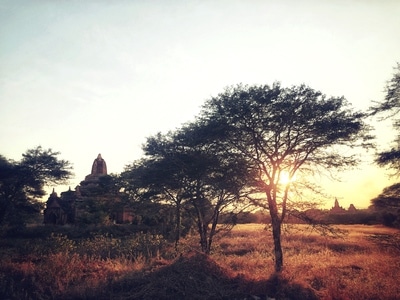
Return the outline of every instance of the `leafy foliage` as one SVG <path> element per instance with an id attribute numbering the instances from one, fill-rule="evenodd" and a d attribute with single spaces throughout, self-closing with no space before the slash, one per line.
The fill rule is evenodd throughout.
<path id="1" fill-rule="evenodd" d="M 77 221 L 82 225 L 95 224 L 102 225 L 111 224 L 114 219 L 115 214 L 118 210 L 122 210 L 122 208 L 128 204 L 124 196 L 120 191 L 120 181 L 119 176 L 111 174 L 112 175 L 106 175 L 99 177 L 97 185 L 90 185 L 81 190 L 81 195 L 82 197 L 78 205 L 79 212 Z"/>
<path id="2" fill-rule="evenodd" d="M 371 115 L 386 114 L 386 118 L 385 116 L 384 119 L 389 118 L 393 118 L 393 127 L 398 133 L 400 130 L 400 120 L 395 116 L 398 116 L 400 112 L 400 63 L 397 63 L 394 74 L 391 79 L 387 84 L 385 90 L 385 97 L 382 102 L 378 102 L 370 108 Z M 400 150 L 398 147 L 394 147 L 389 150 L 383 151 L 379 153 L 376 159 L 376 163 L 382 167 L 386 166 L 395 171 L 396 176 L 400 175 Z M 394 141 L 398 146 L 400 141 L 400 135 L 399 134 Z"/>
<path id="3" fill-rule="evenodd" d="M 68 161 L 58 159 L 59 152 L 54 152 L 50 149 L 46 150 L 39 146 L 35 148 L 28 150 L 23 155 L 21 161 L 17 162 L 9 160 L 0 155 L 0 226 L 11 225 L 24 225 L 26 221 L 36 213 L 38 213 L 42 207 L 42 203 L 37 200 L 45 194 L 44 187 L 49 184 L 64 183 L 71 175 L 71 168 Z"/>
<path id="4" fill-rule="evenodd" d="M 392 185 L 383 189 L 383 192 L 375 198 L 371 200 L 372 205 L 376 208 L 379 209 L 389 209 L 391 210 L 396 209 L 400 209 L 400 183 L 396 183 Z"/>
<path id="5" fill-rule="evenodd" d="M 390 112 L 390 115 L 393 116 L 400 113 L 400 63 L 397 63 L 397 66 L 394 68 L 395 72 L 390 80 L 387 82 L 385 90 L 385 96 L 384 101 L 375 103 L 377 104 L 371 107 L 370 110 L 371 114 L 376 115 L 374 114 L 385 112 Z"/>
<path id="6" fill-rule="evenodd" d="M 400 227 L 400 183 L 397 183 L 383 189 L 382 193 L 375 198 L 371 200 L 372 206 L 373 208 L 381 213 L 382 223 L 387 226 L 391 226 Z"/>
<path id="7" fill-rule="evenodd" d="M 159 134 L 149 138 L 144 146 L 146 158 L 129 167 L 123 175 L 127 180 L 128 184 L 126 190 L 143 201 L 153 201 L 167 203 L 176 208 L 175 219 L 176 244 L 178 243 L 181 233 L 183 220 L 191 219 L 195 223 L 199 234 L 202 251 L 206 253 L 210 252 L 213 236 L 223 227 L 217 228 L 220 213 L 227 208 L 233 210 L 240 205 L 239 200 L 246 192 L 246 181 L 249 173 L 245 163 L 238 157 L 232 154 L 224 155 L 226 151 L 214 140 L 213 127 L 204 125 L 199 121 L 185 126 L 175 132 L 164 135 Z"/>

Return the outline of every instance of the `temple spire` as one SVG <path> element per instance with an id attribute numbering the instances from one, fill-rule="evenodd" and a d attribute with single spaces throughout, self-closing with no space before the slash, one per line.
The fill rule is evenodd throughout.
<path id="1" fill-rule="evenodd" d="M 97 157 L 94 161 L 92 167 L 91 175 L 107 175 L 107 169 L 105 160 L 102 157 L 100 153 L 99 153 Z"/>
<path id="2" fill-rule="evenodd" d="M 336 208 L 340 207 L 339 204 L 338 200 L 337 199 L 336 197 L 335 200 L 334 207 L 338 207 Z"/>

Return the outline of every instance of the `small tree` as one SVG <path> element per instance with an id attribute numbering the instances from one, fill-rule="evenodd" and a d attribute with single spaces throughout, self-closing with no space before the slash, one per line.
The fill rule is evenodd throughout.
<path id="1" fill-rule="evenodd" d="M 144 206 L 148 208 L 153 208 L 158 211 L 160 206 L 153 204 L 160 203 L 166 205 L 171 205 L 175 209 L 174 226 L 174 231 L 175 247 L 177 248 L 182 232 L 182 218 L 184 197 L 183 196 L 182 179 L 179 175 L 179 170 L 172 160 L 166 158 L 156 157 L 155 153 L 152 154 L 148 153 L 148 158 L 137 161 L 128 167 L 122 174 L 123 182 L 123 188 L 125 192 L 130 198 L 133 203 L 139 203 L 137 208 L 143 208 Z M 152 139 L 150 138 L 144 148 L 148 147 Z M 157 136 L 161 139 L 163 137 Z"/>
<path id="2" fill-rule="evenodd" d="M 20 162 L 9 160 L 0 155 L 0 226 L 11 225 L 24 225 L 29 218 L 42 209 L 43 203 L 38 200 L 45 195 L 44 187 L 50 183 L 54 184 L 63 183 L 71 176 L 71 168 L 68 161 L 58 159 L 59 152 L 54 152 L 50 149 L 46 150 L 39 146 L 25 152 Z"/>
<path id="3" fill-rule="evenodd" d="M 98 178 L 97 184 L 88 186 L 81 190 L 81 201 L 79 201 L 78 209 L 80 210 L 78 217 L 78 222 L 82 224 L 90 224 L 105 225 L 109 224 L 113 221 L 115 221 L 115 216 L 117 212 L 122 210 L 127 204 L 124 194 L 120 192 L 120 176 L 113 174 L 108 175 L 103 175 Z"/>
<path id="4" fill-rule="evenodd" d="M 353 112 L 349 105 L 343 97 L 332 97 L 328 98 L 320 92 L 303 85 L 297 87 L 283 88 L 277 83 L 271 87 L 267 85 L 261 86 L 237 86 L 228 89 L 223 93 L 209 100 L 204 107 L 202 114 L 204 122 L 220 124 L 215 132 L 222 147 L 231 154 L 240 157 L 255 174 L 254 186 L 265 194 L 265 201 L 257 203 L 269 210 L 271 218 L 275 259 L 275 268 L 277 272 L 281 271 L 283 264 L 283 256 L 281 244 L 281 226 L 287 214 L 288 204 L 292 200 L 290 194 L 294 177 L 300 173 L 303 177 L 314 173 L 321 169 L 341 169 L 353 166 L 358 162 L 357 155 L 348 154 L 340 149 L 345 147 L 368 146 L 367 142 L 371 137 L 367 134 L 369 128 L 363 122 L 364 114 L 359 112 Z M 286 176 L 286 180 L 281 179 Z"/>

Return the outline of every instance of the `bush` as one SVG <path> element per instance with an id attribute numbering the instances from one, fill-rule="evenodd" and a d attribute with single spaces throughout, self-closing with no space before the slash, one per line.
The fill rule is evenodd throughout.
<path id="1" fill-rule="evenodd" d="M 390 212 L 385 212 L 383 213 L 382 214 L 382 221 L 383 225 L 390 227 L 398 227 L 399 223 L 399 216 Z"/>
<path id="2" fill-rule="evenodd" d="M 90 238 L 81 241 L 78 245 L 78 253 L 85 254 L 92 257 L 97 257 L 101 259 L 123 257 L 130 260 L 135 260 L 142 256 L 147 260 L 154 257 L 158 257 L 160 252 L 166 244 L 165 240 L 159 235 L 153 235 L 149 233 L 140 233 L 123 239 L 115 238 L 109 234 L 97 234 Z"/>
<path id="3" fill-rule="evenodd" d="M 351 213 L 339 213 L 337 214 L 329 213 L 324 216 L 323 221 L 330 224 L 342 224 L 346 225 L 357 224 L 371 225 L 380 223 L 379 222 L 378 217 L 376 213 L 368 211 L 357 211 L 359 212 Z"/>

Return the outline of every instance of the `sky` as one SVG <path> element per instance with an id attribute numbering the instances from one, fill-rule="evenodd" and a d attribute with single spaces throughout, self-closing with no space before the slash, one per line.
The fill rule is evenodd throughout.
<path id="1" fill-rule="evenodd" d="M 204 102 L 224 91 L 225 87 L 238 84 L 272 84 L 278 80 L 284 86 L 305 84 L 330 96 L 344 96 L 356 110 L 365 110 L 374 101 L 381 101 L 384 96 L 384 88 L 400 58 L 400 1 L 380 0 L 351 1 L 291 0 L 140 1 L 74 0 L 45 1 L 0 0 L 0 154 L 10 159 L 20 160 L 23 152 L 39 145 L 61 152 L 59 157 L 72 163 L 75 175 L 68 184 L 72 189 L 90 173 L 93 161 L 100 152 L 107 164 L 109 173 L 121 173 L 126 165 L 142 157 L 141 147 L 148 137 L 159 132 L 166 133 L 195 118 Z M 373 153 L 364 151 L 359 153 L 364 162 L 356 170 L 339 174 L 340 182 L 323 179 L 322 185 L 333 201 L 326 206 L 332 206 L 335 196 L 346 209 L 351 202 L 358 208 L 368 207 L 370 200 L 396 180 L 387 176 L 388 171 L 372 165 Z M 394 136 L 389 122 L 376 123 L 379 149 L 388 149 Z M 54 187 L 59 194 L 69 187 Z"/>

